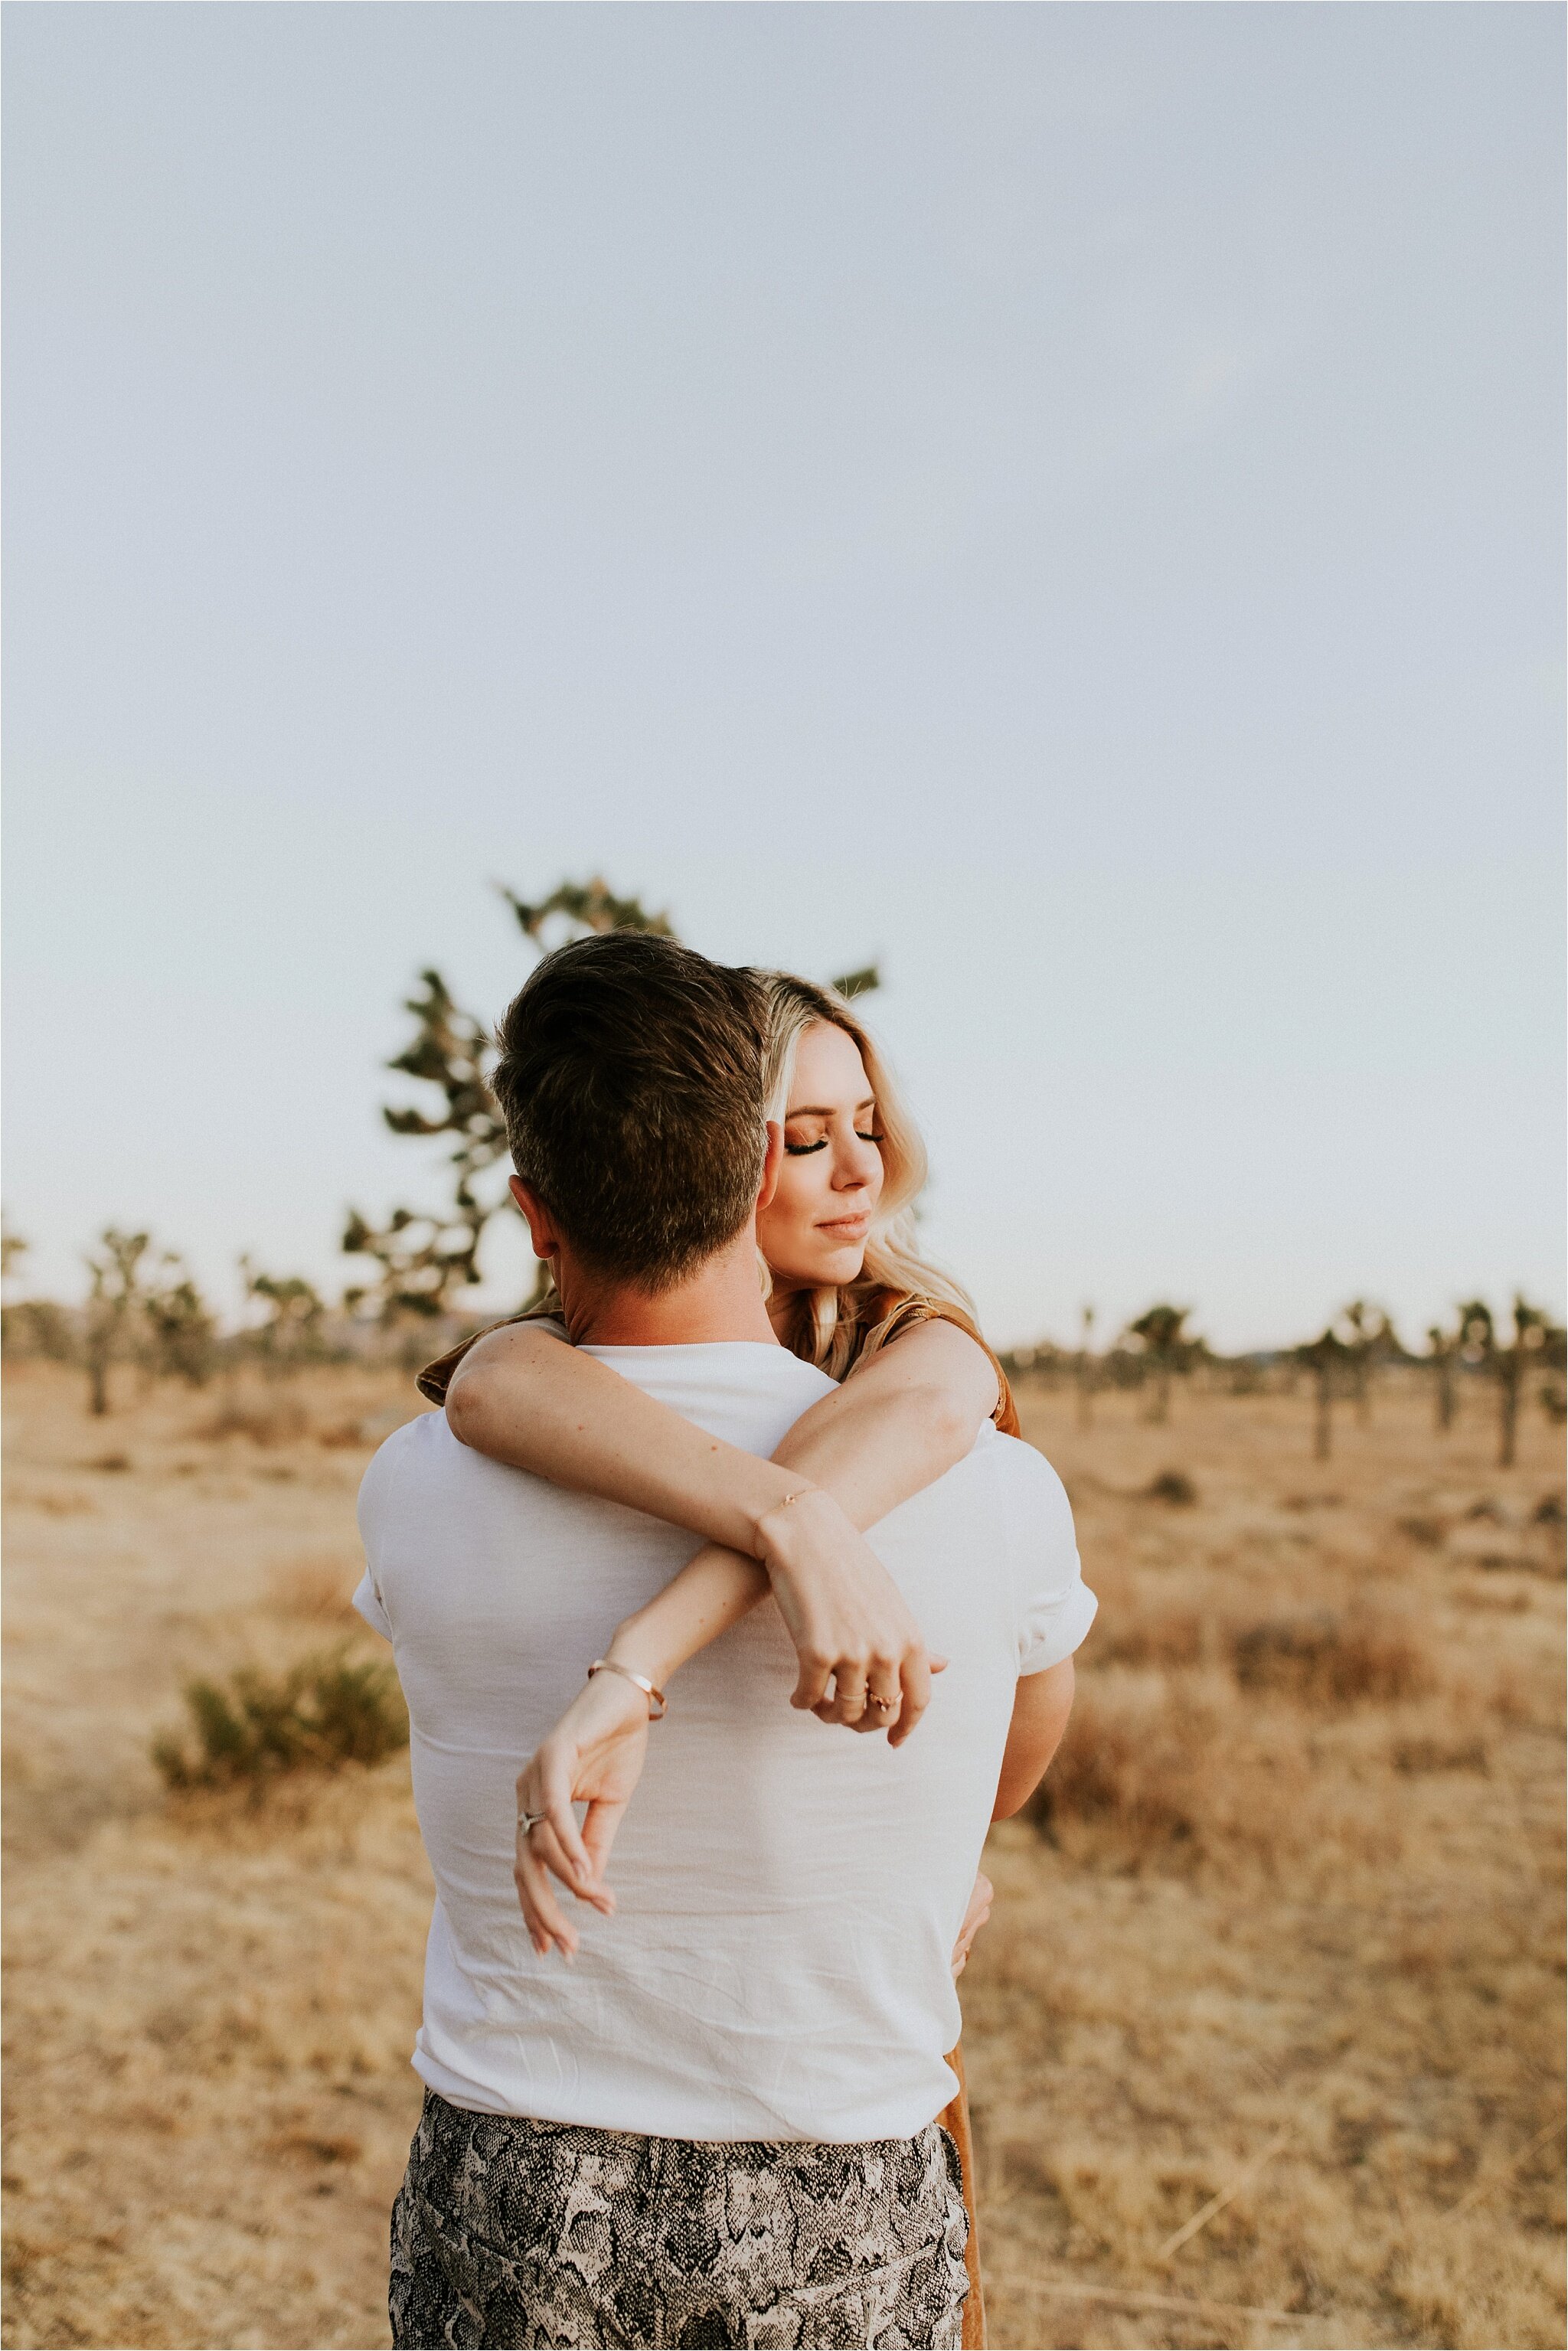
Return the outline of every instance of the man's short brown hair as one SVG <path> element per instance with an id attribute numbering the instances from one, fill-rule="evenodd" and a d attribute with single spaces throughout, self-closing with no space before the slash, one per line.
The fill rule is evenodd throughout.
<path id="1" fill-rule="evenodd" d="M 765 998 L 750 972 L 717 965 L 667 937 L 613 931 L 575 941 L 546 956 L 508 1008 L 497 1032 L 500 1058 L 492 1078 L 517 1173 L 543 1199 L 583 1262 L 656 1293 L 675 1284 L 741 1230 L 758 1194 L 766 1149 L 764 1081 Z"/>

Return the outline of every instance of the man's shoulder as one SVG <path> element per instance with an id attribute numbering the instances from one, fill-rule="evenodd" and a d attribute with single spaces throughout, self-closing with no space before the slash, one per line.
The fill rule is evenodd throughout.
<path id="1" fill-rule="evenodd" d="M 1047 1486 L 1065 1491 L 1058 1471 L 1038 1447 L 1020 1437 L 1001 1432 L 988 1420 L 983 1423 L 969 1459 L 980 1461 L 991 1475 L 1039 1488 Z"/>
<path id="2" fill-rule="evenodd" d="M 441 1476 L 461 1475 L 465 1466 L 482 1464 L 488 1468 L 500 1468 L 460 1443 L 453 1435 L 443 1410 L 416 1412 L 384 1439 L 366 1467 L 360 1490 L 361 1510 L 413 1482 L 422 1483 Z"/>
<path id="3" fill-rule="evenodd" d="M 1032 1522 L 1063 1516 L 1071 1525 L 1071 1504 L 1063 1481 L 1051 1462 L 1036 1447 L 1019 1438 L 998 1432 L 989 1421 L 983 1424 L 972 1451 L 932 1490 L 938 1493 L 950 1483 L 955 1504 L 973 1498 L 977 1486 L 1001 1511 L 1027 1518 Z"/>

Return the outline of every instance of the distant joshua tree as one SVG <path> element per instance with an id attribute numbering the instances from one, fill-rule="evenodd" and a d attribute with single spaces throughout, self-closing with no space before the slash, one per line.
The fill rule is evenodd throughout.
<path id="1" fill-rule="evenodd" d="M 1075 1382 L 1077 1395 L 1077 1416 L 1079 1427 L 1086 1431 L 1091 1427 L 1092 1416 L 1092 1364 L 1091 1350 L 1096 1309 L 1087 1304 L 1081 1309 L 1081 1343 L 1075 1364 Z"/>
<path id="2" fill-rule="evenodd" d="M 1350 1350 L 1332 1322 L 1317 1339 L 1293 1350 L 1297 1359 L 1310 1369 L 1314 1378 L 1314 1458 L 1327 1461 L 1332 1452 L 1333 1406 Z"/>
<path id="3" fill-rule="evenodd" d="M 1526 1370 L 1534 1365 L 1544 1365 L 1551 1345 L 1563 1338 L 1545 1311 L 1530 1304 L 1516 1291 L 1512 1304 L 1512 1338 L 1508 1347 L 1494 1349 L 1494 1361 L 1500 1386 L 1499 1467 L 1512 1467 L 1515 1461 L 1519 1407 Z"/>
<path id="4" fill-rule="evenodd" d="M 1153 1424 L 1163 1425 L 1168 1418 L 1173 1372 L 1188 1362 L 1199 1344 L 1186 1334 L 1185 1326 L 1192 1311 L 1161 1303 L 1152 1307 L 1128 1326 L 1129 1332 L 1142 1342 L 1145 1361 L 1153 1366 L 1155 1376 L 1155 1398 L 1147 1417 Z"/>
<path id="5" fill-rule="evenodd" d="M 211 1375 L 215 1359 L 217 1320 L 178 1254 L 165 1251 L 159 1268 L 162 1279 L 147 1290 L 141 1302 L 148 1366 L 153 1373 L 181 1378 L 193 1386 L 203 1386 Z"/>
<path id="6" fill-rule="evenodd" d="M 448 1161 L 454 1178 L 450 1207 L 435 1212 L 398 1207 L 379 1228 L 356 1209 L 350 1210 L 341 1245 L 345 1254 L 368 1259 L 380 1269 L 374 1280 L 344 1290 L 345 1306 L 372 1301 L 383 1322 L 407 1316 L 435 1317 L 455 1308 L 462 1291 L 481 1281 L 480 1249 L 490 1219 L 507 1204 L 505 1180 L 486 1180 L 508 1158 L 506 1131 L 487 1085 L 496 1047 L 486 1025 L 457 1005 L 440 973 L 429 968 L 421 975 L 423 991 L 405 1004 L 416 1024 L 413 1039 L 387 1066 L 434 1089 L 437 1099 L 429 1110 L 388 1106 L 382 1114 L 392 1133 L 423 1138 L 453 1137 Z M 497 885 L 532 948 L 544 950 L 552 925 L 569 936 L 625 929 L 669 938 L 676 936 L 666 912 L 649 912 L 636 896 L 620 897 L 598 875 L 586 883 L 565 882 L 539 903 L 526 902 L 504 885 Z M 832 982 L 847 997 L 867 993 L 880 985 L 879 969 L 873 962 Z"/>
<path id="7" fill-rule="evenodd" d="M 9 1280 L 20 1258 L 28 1252 L 30 1246 L 26 1239 L 17 1234 L 0 1217 L 0 1280 Z"/>
<path id="8" fill-rule="evenodd" d="M 259 1360 L 267 1377 L 285 1377 L 323 1356 L 325 1303 L 312 1284 L 302 1276 L 276 1277 L 256 1270 L 247 1255 L 239 1259 L 247 1299 L 262 1307 L 262 1319 L 248 1329 L 245 1341 Z"/>
<path id="9" fill-rule="evenodd" d="M 1343 1310 L 1338 1321 L 1344 1349 L 1350 1392 L 1354 1403 L 1358 1423 L 1364 1426 L 1371 1425 L 1371 1374 L 1375 1366 L 1398 1347 L 1390 1319 L 1383 1310 L 1358 1298 Z"/>
<path id="10" fill-rule="evenodd" d="M 1438 1434 L 1446 1435 L 1452 1426 L 1456 1416 L 1457 1398 L 1456 1371 L 1461 1341 L 1461 1332 L 1435 1325 L 1427 1329 L 1428 1358 L 1434 1375 L 1436 1426 Z"/>
<path id="11" fill-rule="evenodd" d="M 100 1236 L 100 1254 L 86 1256 L 90 1283 L 85 1323 L 83 1353 L 89 1377 L 90 1412 L 99 1417 L 109 1411 L 109 1370 L 112 1362 L 128 1352 L 146 1295 L 141 1264 L 150 1245 L 149 1233 L 128 1234 L 110 1226 Z"/>

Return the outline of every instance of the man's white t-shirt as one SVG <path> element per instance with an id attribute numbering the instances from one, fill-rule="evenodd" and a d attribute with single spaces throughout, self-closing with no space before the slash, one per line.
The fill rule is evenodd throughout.
<path id="1" fill-rule="evenodd" d="M 694 1551 L 693 1536 L 619 1506 L 567 1491 L 463 1447 L 436 1413 L 399 1428 L 370 1463 L 359 1499 L 368 1571 L 355 1599 L 362 1615 L 392 1641 L 410 1713 L 413 1795 L 437 1889 L 413 2065 L 432 2089 L 459 2107 L 687 2139 L 856 2142 L 915 2135 L 956 2093 L 944 2056 L 960 2030 L 950 1962 L 991 1813 L 1017 1679 L 1070 1656 L 1086 1633 L 1096 1604 L 1080 1578 L 1069 1501 L 1042 1456 L 986 1426 L 967 1458 L 882 1521 L 869 1535 L 935 1652 L 951 1660 L 911 1741 L 898 1750 L 791 1708 L 796 1654 L 770 1600 L 681 1669 L 608 1865 L 619 1908 L 611 1919 L 572 1904 L 582 1943 L 575 1965 L 533 1952 L 513 1885 L 517 1775 L 624 1618 L 653 1597 Z M 831 1382 L 779 1345 L 733 1343 L 589 1350 L 716 1437 L 765 1456 Z"/>

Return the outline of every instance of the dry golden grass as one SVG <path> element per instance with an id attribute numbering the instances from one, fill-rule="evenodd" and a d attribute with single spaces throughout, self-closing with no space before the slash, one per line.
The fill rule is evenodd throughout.
<path id="1" fill-rule="evenodd" d="M 1145 1426 L 1133 1397 L 1110 1398 L 1081 1434 L 1067 1398 L 1025 1394 L 1026 1424 L 1067 1477 L 1103 1620 L 1084 1654 L 1080 1709 L 1037 1819 L 998 1830 L 988 1862 L 1001 1897 L 964 1980 L 994 2342 L 999 2346 L 1531 2346 L 1561 2344 L 1560 1782 L 1563 1518 L 1557 1442 L 1532 1421 L 1515 1472 L 1492 1470 L 1490 1432 L 1474 1415 L 1439 1445 L 1418 1396 L 1380 1395 L 1370 1430 L 1343 1426 L 1333 1463 L 1312 1465 L 1305 1400 L 1179 1395 L 1168 1429 Z M 26 1364 L 7 1372 L 11 1514 L 8 1593 L 6 2342 L 20 2345 L 309 2346 L 384 2345 L 385 2224 L 420 2095 L 408 2067 L 430 1895 L 401 1755 L 372 1771 L 170 1801 L 147 1759 L 150 1733 L 178 1719 L 182 1681 L 249 1661 L 273 1669 L 352 1632 L 353 1491 L 372 1442 L 417 1406 L 402 1377 L 340 1371 L 207 1400 L 162 1390 L 93 1425 L 70 1374 Z M 1231 2189 L 1196 2235 L 1169 2241 Z"/>
<path id="2" fill-rule="evenodd" d="M 1067 1479 L 1103 1621 L 1083 1652 L 1080 1707 L 1031 1826 L 1010 1823 L 992 1836 L 998 1908 L 966 1979 L 967 2035 L 994 2338 L 999 2345 L 1561 2345 L 1561 1447 L 1536 1422 L 1511 1474 L 1492 1468 L 1493 1429 L 1476 1411 L 1440 1444 L 1420 1392 L 1380 1395 L 1370 1429 L 1344 1422 L 1329 1465 L 1313 1465 L 1304 1399 L 1179 1396 L 1170 1427 L 1148 1427 L 1128 1396 L 1100 1404 L 1092 1431 L 1078 1430 L 1069 1396 L 1026 1396 L 1025 1425 Z M 1192 1481 L 1194 1506 L 1162 1505 L 1150 1490 L 1167 1468 Z M 1169 2240 L 1239 2179 L 1239 2191 L 1179 2248 Z"/>

